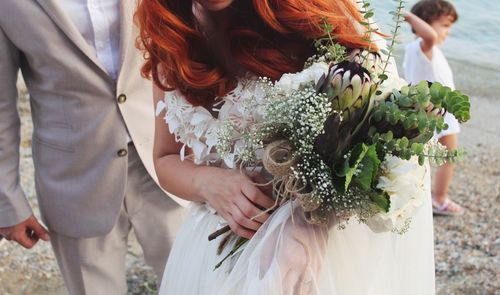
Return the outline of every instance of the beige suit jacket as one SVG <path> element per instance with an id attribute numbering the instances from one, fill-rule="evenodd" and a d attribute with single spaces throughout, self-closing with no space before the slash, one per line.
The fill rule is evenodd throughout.
<path id="1" fill-rule="evenodd" d="M 142 55 L 135 47 L 137 29 L 133 23 L 133 13 L 136 6 L 136 0 L 121 1 L 121 68 L 117 81 L 111 79 L 77 29 L 57 3 L 65 0 L 1 0 L 0 5 L 0 227 L 14 225 L 26 219 L 32 212 L 19 183 L 19 160 L 20 122 L 17 110 L 17 95 L 16 82 L 19 68 L 21 70 L 30 94 L 34 127 L 33 142 L 33 154 L 36 188 L 43 220 L 50 229 L 66 236 L 82 238 L 104 234 L 110 231 L 118 215 L 125 192 L 127 177 L 127 130 L 148 172 L 156 179 L 152 159 L 152 151 L 154 128 L 154 111 L 151 82 L 142 78 L 139 71 L 142 63 Z M 185 204 L 183 200 L 170 196 L 180 203 Z"/>

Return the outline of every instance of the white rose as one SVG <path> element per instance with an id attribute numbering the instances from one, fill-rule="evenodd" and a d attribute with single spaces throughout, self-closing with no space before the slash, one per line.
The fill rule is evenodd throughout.
<path id="1" fill-rule="evenodd" d="M 275 86 L 285 93 L 290 93 L 297 90 L 304 85 L 312 82 L 317 83 L 323 74 L 327 73 L 328 69 L 328 64 L 321 62 L 319 63 L 315 63 L 306 69 L 300 72 L 284 74 L 278 82 L 276 82 Z"/>
<path id="2" fill-rule="evenodd" d="M 292 74 L 284 74 L 279 81 L 275 83 L 275 87 L 277 87 L 283 91 L 285 92 L 289 92 L 293 90 L 294 82 L 292 78 Z"/>
<path id="3" fill-rule="evenodd" d="M 378 180 L 377 188 L 387 192 L 390 198 L 390 205 L 389 212 L 380 212 L 368 219 L 366 223 L 374 232 L 381 232 L 402 229 L 407 221 L 414 215 L 416 211 L 423 203 L 424 198 L 429 197 L 426 193 L 427 191 L 427 181 L 426 183 L 427 166 L 419 166 L 415 158 L 409 161 L 403 160 L 394 156 L 387 156 L 381 165 L 382 173 Z"/>

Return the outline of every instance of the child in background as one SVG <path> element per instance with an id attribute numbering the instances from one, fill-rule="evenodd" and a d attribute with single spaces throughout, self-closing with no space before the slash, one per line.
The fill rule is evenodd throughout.
<path id="1" fill-rule="evenodd" d="M 412 7 L 411 12 L 406 14 L 405 19 L 411 26 L 413 32 L 417 35 L 417 39 L 406 46 L 403 66 L 406 80 L 413 84 L 425 80 L 432 82 L 437 82 L 454 89 L 453 74 L 445 57 L 437 45 L 442 44 L 447 37 L 451 27 L 458 19 L 457 13 L 452 4 L 444 0 L 421 0 Z M 436 215 L 458 215 L 464 212 L 463 208 L 448 198 L 448 190 L 453 174 L 454 164 L 448 163 L 439 167 L 435 176 L 432 192 L 433 198 L 433 210 Z M 437 135 L 438 141 L 449 149 L 456 149 L 458 140 L 459 123 L 452 114 L 447 113 L 444 118 L 448 128 Z"/>

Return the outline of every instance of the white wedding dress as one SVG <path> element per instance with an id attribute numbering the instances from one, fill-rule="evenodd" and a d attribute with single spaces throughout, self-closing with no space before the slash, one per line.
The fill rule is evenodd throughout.
<path id="1" fill-rule="evenodd" d="M 425 180 L 420 192 L 423 202 L 414 212 L 409 230 L 402 235 L 390 232 L 374 233 L 367 225 L 351 220 L 344 230 L 334 226 L 328 228 L 310 225 L 305 221 L 299 205 L 290 202 L 277 209 L 244 248 L 218 268 L 213 269 L 233 248 L 234 241 L 226 246 L 221 254 L 216 254 L 222 237 L 210 242 L 207 237 L 226 223 L 209 205 L 197 203 L 192 204 L 188 215 L 176 238 L 167 263 L 159 293 L 163 295 L 288 295 L 296 294 L 315 295 L 435 295 L 433 224 L 430 191 L 430 172 L 428 166 L 418 166 Z M 255 123 L 259 117 L 259 110 L 246 108 L 244 102 L 260 95 L 254 85 L 255 79 L 250 78 L 241 80 L 238 87 L 214 106 L 219 115 L 216 119 L 205 108 L 192 106 L 177 92 L 167 93 L 164 101 L 158 105 L 158 114 L 165 110 L 165 120 L 170 130 L 184 146 L 181 151 L 181 158 L 185 157 L 184 151 L 186 146 L 192 149 L 191 160 L 198 164 L 208 164 L 231 167 L 233 159 L 229 154 L 223 158 L 213 150 L 217 140 L 217 130 L 225 120 L 229 119 L 242 125 Z M 393 62 L 389 71 L 393 77 L 398 77 Z"/>

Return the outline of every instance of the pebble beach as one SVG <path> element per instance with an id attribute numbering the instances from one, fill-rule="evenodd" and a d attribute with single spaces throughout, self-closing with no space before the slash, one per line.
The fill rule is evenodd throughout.
<path id="1" fill-rule="evenodd" d="M 472 67 L 465 64 L 452 62 L 452 67 L 456 75 L 456 86 L 471 96 L 472 110 L 472 120 L 461 127 L 460 144 L 468 153 L 464 161 L 457 165 L 450 193 L 451 197 L 466 208 L 465 215 L 458 217 L 434 217 L 436 281 L 436 294 L 460 294 L 467 295 L 500 294 L 500 115 L 500 86 L 496 83 L 483 84 L 482 78 L 492 74 L 495 81 L 500 81 L 500 72 Z M 66 293 L 56 262 L 49 243 L 40 242 L 32 250 L 26 250 L 5 240 L 0 240 L 0 294 L 5 295 L 38 294 L 57 295 Z M 32 128 L 28 94 L 21 81 L 18 88 L 20 93 L 19 112 L 22 119 L 21 154 L 21 177 L 22 185 L 37 216 L 39 215 L 33 179 L 33 167 L 31 155 L 31 136 Z M 129 294 L 156 294 L 155 277 L 151 269 L 143 263 L 141 250 L 131 233 L 127 261 L 127 280 L 129 287 Z"/>

